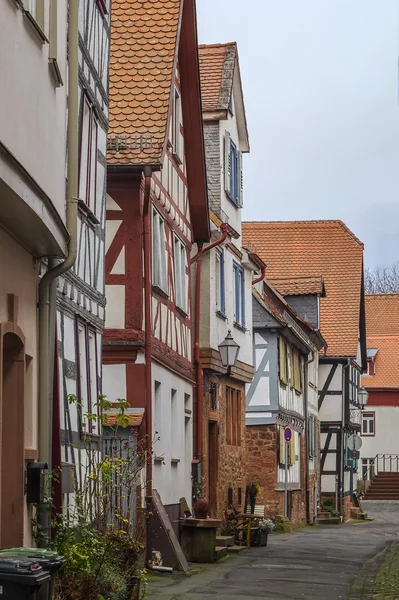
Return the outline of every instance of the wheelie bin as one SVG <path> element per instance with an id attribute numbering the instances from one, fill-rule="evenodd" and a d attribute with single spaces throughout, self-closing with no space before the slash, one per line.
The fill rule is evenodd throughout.
<path id="1" fill-rule="evenodd" d="M 39 565 L 35 559 L 23 558 L 0 558 L 0 598 L 6 600 L 39 600 L 39 594 L 44 589 L 47 593 L 51 578 L 50 574 Z"/>
<path id="2" fill-rule="evenodd" d="M 65 558 L 50 550 L 39 548 L 9 548 L 0 550 L 0 560 L 5 557 L 8 558 L 26 558 L 33 559 L 42 567 L 44 571 L 49 572 L 51 579 L 47 586 L 43 586 L 38 595 L 38 600 L 53 600 L 54 595 L 55 579 L 56 574 L 63 566 L 65 562 Z"/>

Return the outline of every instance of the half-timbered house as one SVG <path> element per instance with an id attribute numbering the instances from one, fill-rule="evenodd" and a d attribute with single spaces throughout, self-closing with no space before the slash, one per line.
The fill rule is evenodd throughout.
<path id="1" fill-rule="evenodd" d="M 87 477 L 85 452 L 79 448 L 83 446 L 83 437 L 90 437 L 94 445 L 100 450 L 101 423 L 95 418 L 99 416 L 98 399 L 101 389 L 101 358 L 105 311 L 104 268 L 105 236 L 106 146 L 108 123 L 108 78 L 109 58 L 110 0 L 79 0 L 79 99 L 78 202 L 77 254 L 74 267 L 58 279 L 57 298 L 57 324 L 58 360 L 55 371 L 54 393 L 53 466 L 64 464 L 74 468 L 77 486 L 82 485 Z M 60 489 L 56 498 L 57 505 L 63 502 Z M 68 403 L 68 395 L 76 396 L 76 403 Z M 96 416 L 92 420 L 85 417 L 89 412 Z M 64 485 L 64 491 L 72 491 Z"/>
<path id="2" fill-rule="evenodd" d="M 200 256 L 201 266 L 195 261 L 196 284 L 201 292 L 196 297 L 200 319 L 198 368 L 203 370 L 203 387 L 197 388 L 202 409 L 203 418 L 196 436 L 195 458 L 202 467 L 198 477 L 201 486 L 201 494 L 210 501 L 212 515 L 222 519 L 229 504 L 244 509 L 246 480 L 245 415 L 245 386 L 252 378 L 252 283 L 254 272 L 264 265 L 241 247 L 241 217 L 243 201 L 243 153 L 250 151 L 236 43 L 201 45 L 199 50 L 201 89 L 209 199 L 211 211 L 212 242 L 210 247 L 204 247 Z M 228 373 L 223 365 L 217 348 L 229 331 L 240 348 L 236 364 Z"/>
<path id="3" fill-rule="evenodd" d="M 308 323 L 301 319 L 289 305 L 268 282 L 264 281 L 253 292 L 253 346 L 255 375 L 247 391 L 246 422 L 247 452 L 247 474 L 256 483 L 260 485 L 261 491 L 257 502 L 263 506 L 266 515 L 286 514 L 293 523 L 313 522 L 317 514 L 318 491 L 316 485 L 315 472 L 317 468 L 318 434 L 317 420 L 309 408 L 312 404 L 318 354 L 324 342 L 320 334 Z M 284 438 L 286 427 L 292 431 L 292 437 L 287 446 Z M 286 480 L 287 484 L 287 503 L 285 504 Z M 313 476 L 308 471 L 313 467 Z"/>
<path id="4" fill-rule="evenodd" d="M 319 414 L 321 425 L 321 494 L 337 497 L 337 508 L 344 519 L 349 517 L 351 488 L 356 489 L 356 475 L 346 459 L 346 440 L 348 435 L 360 431 L 360 415 L 358 394 L 361 373 L 366 367 L 366 349 L 363 268 L 363 245 L 342 221 L 304 221 L 300 222 L 252 222 L 243 224 L 243 238 L 255 244 L 261 257 L 267 264 L 270 278 L 297 277 L 324 277 L 325 297 L 320 298 L 320 330 L 327 343 L 327 352 L 319 357 Z"/>
<path id="5" fill-rule="evenodd" d="M 194 0 L 161 0 L 157 2 L 133 0 L 113 0 L 112 20 L 110 86 L 110 130 L 107 159 L 108 174 L 106 223 L 107 227 L 105 273 L 107 308 L 103 355 L 104 390 L 109 400 L 126 397 L 132 413 L 145 414 L 142 430 L 148 441 L 146 496 L 150 499 L 152 488 L 156 488 L 170 514 L 178 513 L 180 497 L 191 498 L 191 471 L 194 415 L 193 394 L 194 373 L 192 360 L 193 320 L 189 258 L 193 243 L 201 244 L 209 239 L 209 224 L 199 85 L 198 56 Z"/>

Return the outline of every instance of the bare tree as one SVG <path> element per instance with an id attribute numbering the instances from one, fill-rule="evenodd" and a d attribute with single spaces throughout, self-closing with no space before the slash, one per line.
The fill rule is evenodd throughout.
<path id="1" fill-rule="evenodd" d="M 396 262 L 390 265 L 379 265 L 372 267 L 365 268 L 365 290 L 366 294 L 380 294 L 399 293 L 399 262 Z"/>

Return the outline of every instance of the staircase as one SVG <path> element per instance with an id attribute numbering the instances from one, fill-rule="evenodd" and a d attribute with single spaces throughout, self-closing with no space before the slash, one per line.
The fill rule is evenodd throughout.
<path id="1" fill-rule="evenodd" d="M 364 497 L 365 500 L 399 500 L 399 472 L 379 472 L 373 479 Z"/>
<path id="2" fill-rule="evenodd" d="M 337 525 L 341 523 L 341 517 L 332 515 L 329 511 L 321 510 L 319 510 L 318 515 L 317 521 L 318 525 Z"/>

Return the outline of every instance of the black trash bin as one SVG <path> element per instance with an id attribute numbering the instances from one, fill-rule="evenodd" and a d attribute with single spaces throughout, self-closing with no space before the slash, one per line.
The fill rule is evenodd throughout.
<path id="1" fill-rule="evenodd" d="M 48 586 L 50 582 L 51 578 L 50 574 L 42 569 L 35 559 L 5 558 L 0 558 L 0 596 L 2 600 L 38 600 L 39 594 L 43 588 L 48 591 Z"/>
<path id="2" fill-rule="evenodd" d="M 12 558 L 12 557 L 24 559 L 26 558 L 33 559 L 46 571 L 50 573 L 51 579 L 48 585 L 42 587 L 38 596 L 38 600 L 53 600 L 54 595 L 55 577 L 57 573 L 63 566 L 66 558 L 50 550 L 39 548 L 23 548 L 9 548 L 0 550 L 0 560 L 3 558 Z"/>

